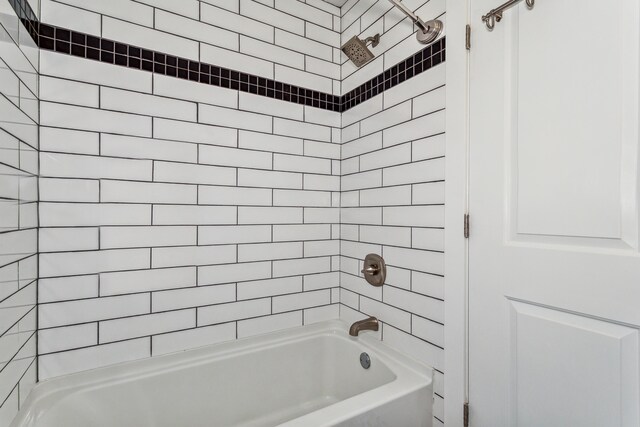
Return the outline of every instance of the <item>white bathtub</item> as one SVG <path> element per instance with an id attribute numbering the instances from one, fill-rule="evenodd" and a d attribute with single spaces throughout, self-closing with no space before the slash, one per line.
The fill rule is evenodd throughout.
<path id="1" fill-rule="evenodd" d="M 350 426 L 429 427 L 432 423 L 432 371 L 383 345 L 368 332 L 364 332 L 357 338 L 348 337 L 347 325 L 337 320 L 160 357 L 103 368 L 42 382 L 36 386 L 12 427 L 167 427 L 282 426 L 291 427 Z M 360 363 L 361 352 L 369 353 L 371 367 L 365 370 Z"/>

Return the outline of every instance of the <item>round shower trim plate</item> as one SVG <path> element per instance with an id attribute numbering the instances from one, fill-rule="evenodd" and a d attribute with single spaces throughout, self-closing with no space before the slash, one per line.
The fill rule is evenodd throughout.
<path id="1" fill-rule="evenodd" d="M 443 22 L 439 20 L 430 20 L 425 23 L 429 31 L 424 32 L 419 29 L 416 33 L 416 37 L 419 43 L 424 44 L 429 44 L 435 41 L 440 35 L 443 29 Z"/>

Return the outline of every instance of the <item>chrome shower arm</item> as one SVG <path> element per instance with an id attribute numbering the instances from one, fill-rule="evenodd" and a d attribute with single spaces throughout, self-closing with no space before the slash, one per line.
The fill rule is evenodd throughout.
<path id="1" fill-rule="evenodd" d="M 427 32 L 429 29 L 428 25 L 419 17 L 409 9 L 399 0 L 388 0 L 396 6 L 416 24 L 423 32 Z"/>
<path id="2" fill-rule="evenodd" d="M 419 43 L 424 44 L 429 44 L 433 42 L 441 35 L 443 28 L 443 23 L 437 19 L 430 20 L 425 23 L 422 19 L 404 5 L 401 0 L 389 0 L 392 4 L 400 9 L 404 14 L 408 16 L 419 29 L 416 32 L 416 37 Z M 535 0 L 526 0 L 530 2 Z"/>

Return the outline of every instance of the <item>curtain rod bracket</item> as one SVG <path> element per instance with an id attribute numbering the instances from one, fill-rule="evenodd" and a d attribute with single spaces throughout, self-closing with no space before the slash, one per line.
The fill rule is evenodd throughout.
<path id="1" fill-rule="evenodd" d="M 503 17 L 503 12 L 508 9 L 514 6 L 522 0 L 509 0 L 496 8 L 492 9 L 486 14 L 482 16 L 482 21 L 490 32 L 494 29 L 496 23 L 501 21 Z M 532 9 L 535 4 L 535 0 L 525 0 L 526 5 L 528 9 Z"/>

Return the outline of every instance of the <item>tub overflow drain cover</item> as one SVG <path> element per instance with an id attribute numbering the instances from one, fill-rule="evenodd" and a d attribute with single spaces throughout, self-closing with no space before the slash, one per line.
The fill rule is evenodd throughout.
<path id="1" fill-rule="evenodd" d="M 369 369 L 371 365 L 371 360 L 369 355 L 365 352 L 362 352 L 360 356 L 360 360 L 361 366 L 365 369 Z"/>

